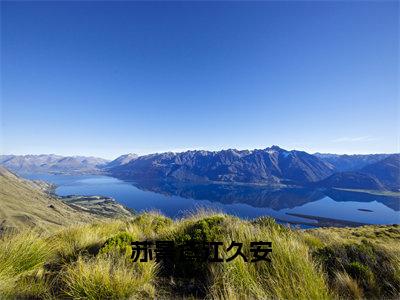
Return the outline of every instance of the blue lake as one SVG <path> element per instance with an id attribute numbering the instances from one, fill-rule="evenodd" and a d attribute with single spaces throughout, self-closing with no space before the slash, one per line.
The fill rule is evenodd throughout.
<path id="1" fill-rule="evenodd" d="M 61 196 L 70 195 L 100 195 L 112 197 L 122 204 L 137 211 L 157 210 L 170 217 L 177 218 L 203 207 L 225 212 L 244 218 L 253 218 L 261 216 L 271 216 L 283 222 L 298 222 L 304 224 L 314 224 L 318 221 L 307 218 L 290 215 L 297 214 L 370 224 L 387 224 L 400 223 L 399 211 L 400 201 L 397 197 L 380 196 L 363 193 L 333 190 L 327 191 L 312 190 L 299 188 L 295 189 L 274 189 L 263 187 L 253 186 L 218 184 L 203 184 L 193 185 L 176 182 L 146 182 L 142 183 L 125 181 L 111 177 L 99 175 L 77 175 L 25 174 L 25 178 L 36 180 L 44 180 L 57 185 L 56 194 Z"/>

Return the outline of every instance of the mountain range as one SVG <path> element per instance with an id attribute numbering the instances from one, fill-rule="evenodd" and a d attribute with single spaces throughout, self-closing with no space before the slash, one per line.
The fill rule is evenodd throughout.
<path id="1" fill-rule="evenodd" d="M 54 173 L 82 174 L 107 174 L 121 179 L 142 180 L 172 180 L 188 182 L 212 182 L 254 184 L 259 184 L 275 186 L 306 186 L 311 187 L 400 191 L 400 154 L 343 155 L 318 153 L 312 154 L 302 151 L 292 150 L 288 151 L 277 146 L 273 146 L 265 149 L 247 150 L 240 150 L 232 149 L 217 151 L 211 151 L 197 150 L 178 153 L 169 152 L 138 156 L 134 154 L 125 154 L 112 161 L 99 158 L 77 156 L 65 157 L 54 155 L 0 155 L 0 164 L 17 173 L 49 172 Z"/>
<path id="2" fill-rule="evenodd" d="M 215 152 L 207 151 L 190 151 L 179 153 L 169 153 L 153 154 L 139 157 L 126 164 L 115 167 L 110 170 L 113 175 L 123 178 L 158 179 L 168 178 L 182 181 L 203 181 L 226 182 L 259 183 L 275 185 L 284 184 L 299 184 L 307 182 L 315 182 L 327 177 L 333 173 L 333 167 L 317 157 L 302 151 L 287 151 L 275 146 L 261 150 L 245 150 L 241 151 L 232 149 Z"/>
<path id="3" fill-rule="evenodd" d="M 392 154 L 381 160 L 367 165 L 358 170 L 341 172 L 337 172 L 319 182 L 319 186 L 352 189 L 388 190 L 396 191 L 400 191 L 400 154 Z"/>

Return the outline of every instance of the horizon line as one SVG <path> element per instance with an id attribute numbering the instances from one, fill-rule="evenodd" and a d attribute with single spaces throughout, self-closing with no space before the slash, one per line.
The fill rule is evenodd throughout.
<path id="1" fill-rule="evenodd" d="M 178 151 L 170 150 L 165 150 L 146 153 L 140 154 L 133 151 L 120 154 L 118 156 L 111 158 L 107 158 L 99 156 L 87 154 L 70 154 L 66 155 L 54 153 L 26 153 L 22 154 L 10 153 L 0 153 L 0 155 L 5 156 L 9 155 L 20 156 L 38 156 L 51 155 L 65 157 L 80 157 L 95 158 L 109 160 L 113 160 L 123 155 L 131 154 L 136 155 L 140 157 L 157 154 L 172 153 L 177 154 L 182 153 L 199 151 L 212 152 L 218 152 L 231 150 L 240 151 L 249 151 L 264 150 L 276 147 L 288 152 L 293 151 L 298 151 L 305 152 L 312 155 L 318 154 L 327 155 L 364 155 L 387 155 L 396 154 L 400 153 L 400 152 L 386 152 L 364 153 L 345 153 L 318 151 L 310 151 L 295 149 L 291 149 L 289 150 L 276 145 L 273 145 L 265 148 L 241 149 L 233 148 L 223 148 L 218 150 L 194 149 L 185 149 L 187 150 L 179 149 Z"/>

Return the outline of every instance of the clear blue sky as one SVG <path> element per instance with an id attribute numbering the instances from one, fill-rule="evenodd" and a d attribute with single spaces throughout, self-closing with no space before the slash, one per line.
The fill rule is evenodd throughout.
<path id="1" fill-rule="evenodd" d="M 2 2 L 1 6 L 2 152 L 18 154 L 55 153 L 65 155 L 91 155 L 110 158 L 130 151 L 141 154 L 171 150 L 236 148 L 241 149 L 263 148 L 275 144 L 288 149 L 298 149 L 314 152 L 361 153 L 398 152 L 399 116 L 399 2 L 185 2 L 14 2 Z"/>

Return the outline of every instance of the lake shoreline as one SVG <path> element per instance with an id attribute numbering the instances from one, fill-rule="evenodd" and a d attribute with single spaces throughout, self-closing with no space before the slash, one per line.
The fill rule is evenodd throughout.
<path id="1" fill-rule="evenodd" d="M 46 174 L 31 174 L 29 179 L 44 180 L 51 182 L 49 191 L 58 197 L 65 198 L 77 203 L 85 208 L 91 207 L 99 210 L 100 204 L 94 204 L 102 197 L 104 209 L 101 213 L 108 214 L 107 205 L 121 205 L 125 210 L 139 212 L 143 211 L 156 210 L 174 219 L 179 219 L 191 213 L 199 207 L 224 212 L 245 219 L 254 219 L 261 216 L 269 216 L 275 219 L 280 223 L 303 227 L 350 226 L 360 226 L 366 224 L 386 224 L 399 223 L 393 216 L 389 222 L 384 218 L 380 221 L 374 217 L 384 207 L 375 200 L 386 202 L 393 197 L 379 196 L 365 194 L 369 199 L 364 200 L 364 193 L 337 190 L 331 197 L 339 193 L 339 199 L 330 200 L 326 203 L 324 190 L 318 189 L 302 189 L 298 187 L 283 188 L 264 186 L 206 183 L 195 185 L 190 185 L 184 182 L 163 181 L 163 182 L 141 184 L 137 182 L 121 180 L 115 177 L 100 175 L 82 175 L 78 176 Z M 363 202 L 351 202 L 352 197 L 361 195 L 362 199 L 355 199 Z M 392 211 L 396 206 L 396 202 L 388 202 Z M 351 208 L 355 214 L 350 214 L 345 211 Z M 338 214 L 332 213 L 332 208 L 340 213 Z M 365 209 L 373 212 L 366 214 Z"/>

